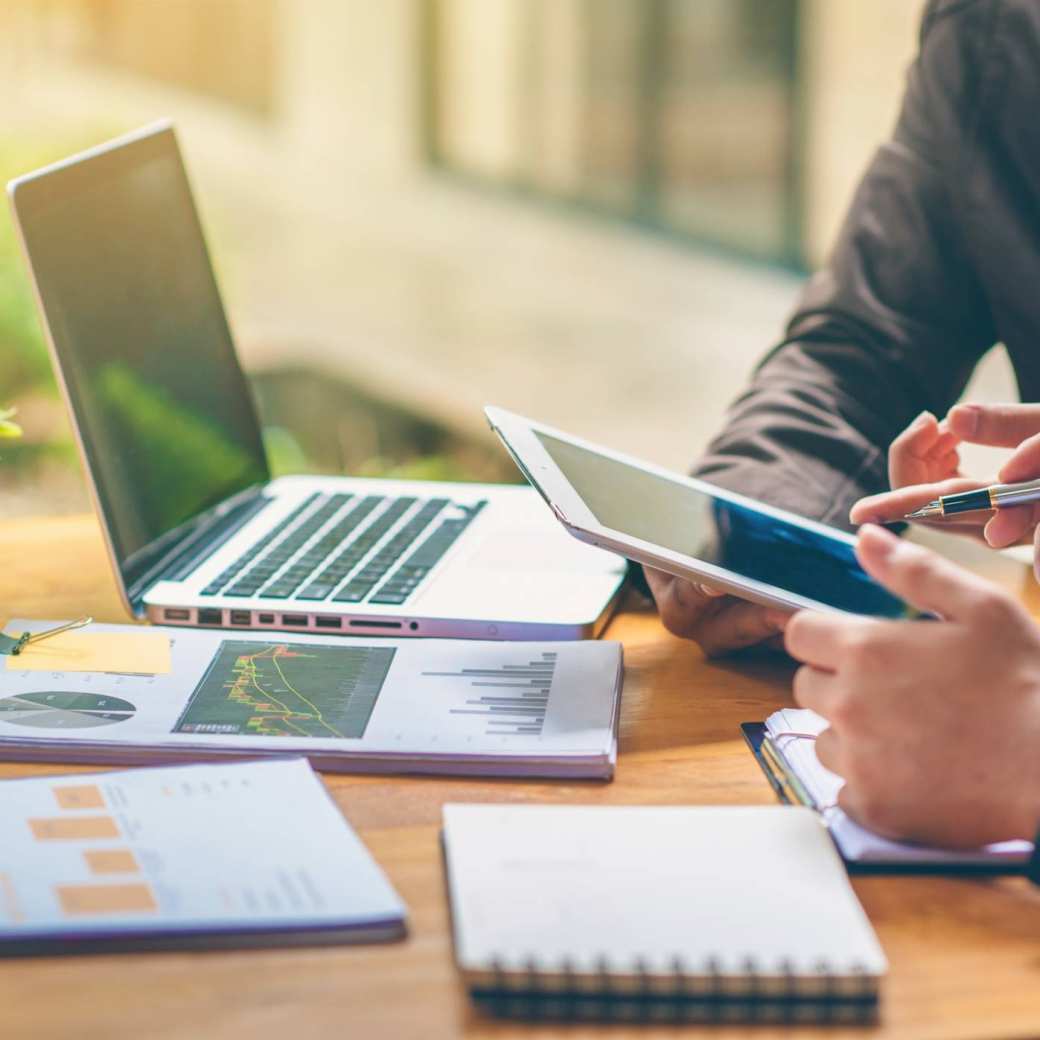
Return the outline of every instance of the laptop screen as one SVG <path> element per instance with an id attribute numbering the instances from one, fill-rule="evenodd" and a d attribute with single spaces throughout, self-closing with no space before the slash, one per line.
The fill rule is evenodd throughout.
<path id="1" fill-rule="evenodd" d="M 71 405 L 116 556 L 128 588 L 176 538 L 174 532 L 229 497 L 268 480 L 268 470 L 252 400 L 236 355 L 173 129 L 167 127 L 19 181 L 13 188 L 14 202 Z"/>

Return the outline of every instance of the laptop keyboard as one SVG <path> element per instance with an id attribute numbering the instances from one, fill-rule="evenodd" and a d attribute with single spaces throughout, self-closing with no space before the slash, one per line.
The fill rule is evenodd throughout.
<path id="1" fill-rule="evenodd" d="M 203 596 L 248 597 L 394 605 L 404 604 L 487 502 L 464 506 L 445 498 L 420 499 L 414 496 L 388 497 L 314 493 L 201 590 Z"/>

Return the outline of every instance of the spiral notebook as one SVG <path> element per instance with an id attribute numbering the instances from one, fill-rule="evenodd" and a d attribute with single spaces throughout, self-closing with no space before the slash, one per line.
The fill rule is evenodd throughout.
<path id="1" fill-rule="evenodd" d="M 973 850 L 943 849 L 890 840 L 867 829 L 846 815 L 836 802 L 844 780 L 822 766 L 815 753 L 815 739 L 827 726 L 826 720 L 811 710 L 788 708 L 773 713 L 764 724 L 746 723 L 742 725 L 743 735 L 781 801 L 807 806 L 819 813 L 842 857 L 850 866 L 862 871 L 927 872 L 958 870 L 985 873 L 1015 872 L 1023 870 L 1033 851 L 1032 843 L 1018 840 L 1004 841 Z"/>
<path id="2" fill-rule="evenodd" d="M 824 827 L 812 811 L 793 807 L 622 807 L 445 805 L 443 839 L 458 966 L 475 1004 L 489 1014 L 511 1018 L 682 1021 L 872 1022 L 876 1019 L 885 958 Z"/>

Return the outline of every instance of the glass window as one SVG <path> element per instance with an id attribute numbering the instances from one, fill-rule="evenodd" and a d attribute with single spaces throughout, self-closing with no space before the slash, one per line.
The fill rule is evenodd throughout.
<path id="1" fill-rule="evenodd" d="M 748 255 L 794 263 L 801 262 L 797 172 L 796 74 L 798 0 L 429 0 L 432 26 L 428 86 L 435 101 L 427 107 L 431 157 L 445 167 L 507 185 L 574 201 L 697 239 L 721 244 Z"/>
<path id="2" fill-rule="evenodd" d="M 78 30 L 65 41 L 74 54 L 111 67 L 192 90 L 265 116 L 270 115 L 274 106 L 275 70 L 275 0 L 197 0 L 163 4 L 143 3 L 138 0 L 82 0 L 66 13 L 81 13 Z"/>

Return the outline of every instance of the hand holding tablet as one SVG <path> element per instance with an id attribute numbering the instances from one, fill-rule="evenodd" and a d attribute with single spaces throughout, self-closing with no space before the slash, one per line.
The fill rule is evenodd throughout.
<path id="1" fill-rule="evenodd" d="M 789 614 L 720 591 L 702 582 L 695 582 L 647 566 L 644 571 L 663 626 L 673 635 L 695 641 L 708 657 L 712 657 L 762 645 L 778 651 L 783 649 L 783 626 Z"/>

